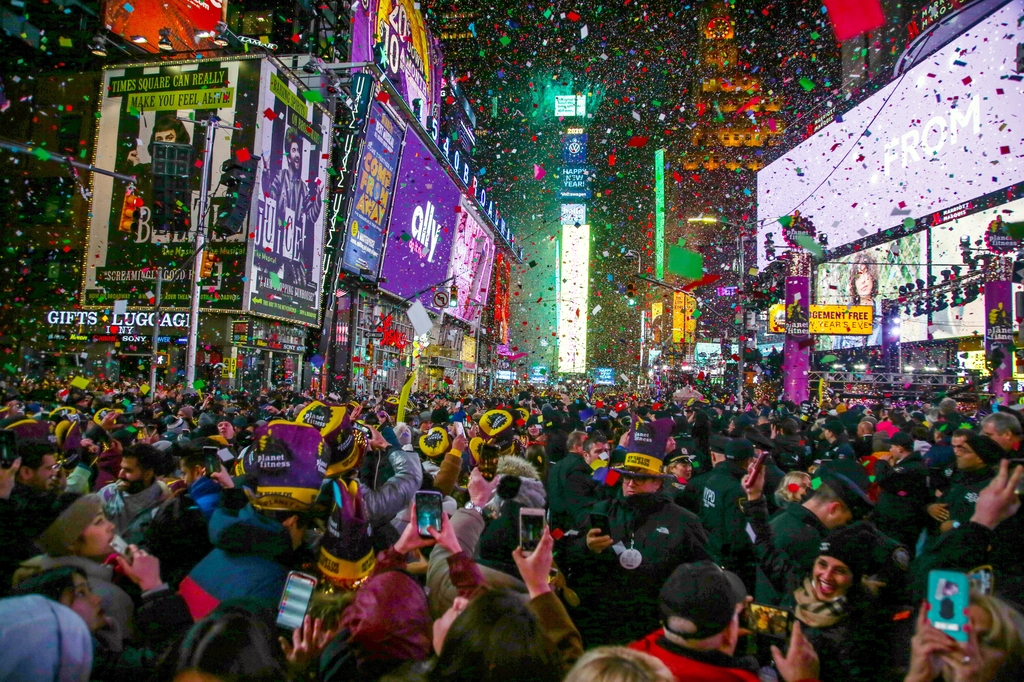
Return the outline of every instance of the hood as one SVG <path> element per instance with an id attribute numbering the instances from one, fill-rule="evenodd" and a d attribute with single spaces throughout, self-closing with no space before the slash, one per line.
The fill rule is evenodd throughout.
<path id="1" fill-rule="evenodd" d="M 367 661 L 398 661 L 426 659 L 431 653 L 432 621 L 429 615 L 427 599 L 423 590 L 409 575 L 399 571 L 389 571 L 373 577 L 356 592 L 354 602 L 345 610 L 339 626 L 349 631 L 349 643 L 356 646 L 356 656 L 360 663 Z"/>
<path id="2" fill-rule="evenodd" d="M 83 619 L 68 607 L 38 595 L 26 595 L 0 601 L 0 639 L 5 645 L 0 657 L 0 680 L 30 680 L 60 682 L 85 682 L 90 679 L 93 657 L 93 640 Z"/>
<path id="3" fill-rule="evenodd" d="M 277 520 L 259 513 L 251 505 L 247 504 L 235 514 L 220 508 L 215 511 L 209 522 L 209 537 L 214 546 L 230 554 L 259 556 L 280 563 L 287 563 L 293 552 L 289 532 Z"/>
<path id="4" fill-rule="evenodd" d="M 791 453 L 802 454 L 804 447 L 804 437 L 798 434 L 790 435 L 778 434 L 774 440 L 775 447 L 779 452 L 786 453 Z"/>

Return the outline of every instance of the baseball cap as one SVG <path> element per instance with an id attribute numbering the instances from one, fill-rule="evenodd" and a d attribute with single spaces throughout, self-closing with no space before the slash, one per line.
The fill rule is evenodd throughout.
<path id="1" fill-rule="evenodd" d="M 725 459 L 732 461 L 744 461 L 754 457 L 755 453 L 753 444 L 748 440 L 744 438 L 738 438 L 730 441 L 725 447 Z"/>
<path id="2" fill-rule="evenodd" d="M 866 493 L 852 480 L 844 474 L 831 470 L 821 475 L 821 482 L 834 491 L 851 512 L 855 520 L 861 519 L 873 510 L 874 505 Z"/>
<path id="3" fill-rule="evenodd" d="M 742 581 L 734 573 L 724 570 L 712 562 L 707 560 L 678 566 L 661 589 L 659 596 L 661 613 L 667 618 L 674 616 L 688 621 L 682 631 L 677 628 L 670 631 L 684 638 L 698 640 L 713 636 L 725 630 L 736 614 L 736 606 L 745 600 L 747 593 Z"/>
<path id="4" fill-rule="evenodd" d="M 914 448 L 914 438 L 909 434 L 901 431 L 894 434 L 890 437 L 890 445 L 899 446 L 912 451 Z"/>

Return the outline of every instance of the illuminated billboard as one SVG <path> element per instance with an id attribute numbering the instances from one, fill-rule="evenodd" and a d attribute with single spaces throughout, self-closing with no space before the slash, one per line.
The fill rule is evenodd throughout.
<path id="1" fill-rule="evenodd" d="M 215 25 L 227 16 L 227 0 L 171 0 L 128 2 L 124 0 L 106 0 L 103 4 L 103 23 L 107 29 L 148 52 L 188 52 L 193 54 L 197 48 L 219 49 L 212 41 Z M 161 29 L 167 29 L 166 35 L 161 35 Z"/>
<path id="2" fill-rule="evenodd" d="M 202 159 L 203 129 L 196 123 L 216 114 L 222 124 L 237 128 L 219 131 L 213 141 L 210 187 L 213 191 L 211 216 L 216 214 L 227 190 L 221 181 L 221 164 L 244 153 L 259 159 L 261 152 L 256 113 L 261 85 L 261 59 L 241 59 L 129 65 L 105 69 L 95 152 L 95 165 L 138 177 L 134 186 L 106 175 L 93 176 L 87 253 L 82 275 L 82 304 L 87 307 L 109 307 L 112 299 L 126 300 L 130 306 L 149 306 L 155 290 L 158 268 L 163 270 L 162 307 L 188 309 L 192 294 L 190 269 L 177 269 L 188 262 L 194 243 L 187 234 L 158 231 L 152 167 L 153 142 L 190 143 L 197 159 Z M 210 281 L 200 289 L 201 307 L 242 311 L 246 269 L 247 231 L 228 238 L 214 233 L 209 250 L 219 258 Z M 200 176 L 197 168 L 191 175 L 191 225 L 195 225 L 199 217 Z"/>
<path id="3" fill-rule="evenodd" d="M 487 303 L 494 260 L 495 246 L 493 237 L 470 212 L 468 200 L 463 196 L 455 231 L 455 236 L 448 276 L 454 278 L 452 284 L 458 287 L 457 306 L 447 310 L 456 317 L 474 326 L 480 318 L 482 309 Z"/>
<path id="4" fill-rule="evenodd" d="M 330 159 L 332 119 L 329 113 L 305 99 L 298 84 L 270 60 L 263 60 L 260 98 L 257 108 L 262 120 L 258 127 L 257 146 L 263 161 L 258 188 L 253 197 L 251 235 L 246 282 L 245 307 L 251 312 L 313 326 L 318 323 L 321 296 L 327 167 Z"/>
<path id="5" fill-rule="evenodd" d="M 797 210 L 814 222 L 818 232 L 826 234 L 831 247 L 842 245 L 936 212 L 992 190 L 1008 187 L 1024 180 L 1024 163 L 1019 126 L 1008 125 L 1024 93 L 1024 81 L 1011 77 L 1020 39 L 1007 31 L 1024 11 L 1024 0 L 1013 0 L 896 80 L 757 173 L 759 235 L 774 231 L 778 244 L 779 218 Z M 763 238 L 758 239 L 758 266 L 767 267 Z"/>
<path id="6" fill-rule="evenodd" d="M 586 116 L 586 97 L 573 95 L 555 95 L 555 111 L 554 115 L 557 117 L 581 117 Z"/>
<path id="7" fill-rule="evenodd" d="M 656 278 L 660 280 L 664 279 L 664 252 L 665 230 L 665 188 L 664 184 L 665 150 L 660 149 L 655 152 L 654 174 L 655 180 L 655 239 L 656 261 Z"/>
<path id="8" fill-rule="evenodd" d="M 673 292 L 672 333 L 672 342 L 691 344 L 695 342 L 697 320 L 693 317 L 696 310 L 696 298 L 692 295 L 682 292 Z"/>
<path id="9" fill-rule="evenodd" d="M 388 281 L 380 283 L 380 288 L 390 293 L 404 298 L 428 288 L 419 298 L 425 307 L 437 312 L 430 287 L 446 280 L 459 218 L 461 191 L 439 165 L 439 160 L 431 153 L 416 134 L 409 132 L 402 155 L 381 275 Z"/>
<path id="10" fill-rule="evenodd" d="M 559 275 L 560 287 L 558 294 L 558 371 L 564 373 L 582 373 L 586 372 L 587 348 L 587 328 L 589 281 L 590 225 L 562 225 L 562 232 Z"/>
<path id="11" fill-rule="evenodd" d="M 817 343 L 818 350 L 834 350 L 879 345 L 882 341 L 882 300 L 898 298 L 898 287 L 927 277 L 927 232 L 921 232 L 878 246 L 864 249 L 818 266 L 816 306 L 839 306 L 846 307 L 867 306 L 873 310 L 871 334 L 820 336 Z M 903 315 L 901 321 L 901 340 L 906 341 L 918 341 L 927 339 L 927 316 L 909 317 Z"/>

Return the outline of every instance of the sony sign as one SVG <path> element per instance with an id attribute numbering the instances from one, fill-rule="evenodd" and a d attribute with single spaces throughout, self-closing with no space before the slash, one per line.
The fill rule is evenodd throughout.
<path id="1" fill-rule="evenodd" d="M 413 242 L 409 248 L 430 263 L 434 263 L 434 254 L 440 236 L 441 228 L 435 218 L 436 207 L 428 200 L 425 208 L 418 204 L 414 210 L 411 221 L 410 231 Z"/>

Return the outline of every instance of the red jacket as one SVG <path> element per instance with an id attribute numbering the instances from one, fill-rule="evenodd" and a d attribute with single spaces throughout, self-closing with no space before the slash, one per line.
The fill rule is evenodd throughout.
<path id="1" fill-rule="evenodd" d="M 722 667 L 699 661 L 673 652 L 660 646 L 658 642 L 664 635 L 664 630 L 658 630 L 640 640 L 629 645 L 629 648 L 647 653 L 657 658 L 666 664 L 678 682 L 760 682 L 756 673 L 737 668 Z"/>

